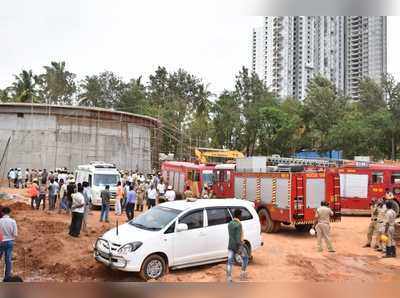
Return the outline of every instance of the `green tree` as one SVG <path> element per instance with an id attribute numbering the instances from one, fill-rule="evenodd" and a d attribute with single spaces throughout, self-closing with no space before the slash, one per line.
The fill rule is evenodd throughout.
<path id="1" fill-rule="evenodd" d="M 258 153 L 264 155 L 279 154 L 283 156 L 291 156 L 298 148 L 302 130 L 301 119 L 298 113 L 299 110 L 295 111 L 292 109 L 299 104 L 299 102 L 291 99 L 286 99 L 281 105 L 271 106 L 267 106 L 261 109 L 262 117 L 261 122 L 261 136 L 259 140 L 259 148 Z"/>
<path id="2" fill-rule="evenodd" d="M 0 89 L 0 102 L 8 102 L 12 101 L 12 99 L 10 95 L 9 87 L 8 87 L 4 89 Z"/>
<path id="3" fill-rule="evenodd" d="M 37 87 L 38 77 L 32 73 L 32 70 L 26 71 L 28 70 L 23 70 L 19 75 L 15 75 L 15 80 L 10 88 L 12 96 L 13 101 L 18 102 L 31 102 L 36 103 L 34 102 L 39 102 Z M 8 94 L 3 94 L 4 97 L 7 98 Z"/>
<path id="4" fill-rule="evenodd" d="M 210 120 L 210 114 L 212 105 L 209 99 L 212 95 L 210 91 L 208 91 L 206 86 L 200 83 L 197 87 L 196 95 L 192 103 L 193 109 L 188 118 L 189 124 L 186 126 L 188 127 L 187 132 L 190 136 L 190 140 L 202 140 L 208 146 L 210 142 L 209 141 L 212 135 L 212 124 Z"/>
<path id="5" fill-rule="evenodd" d="M 125 86 L 124 90 L 121 95 L 119 100 L 116 105 L 117 109 L 122 111 L 139 114 L 149 115 L 153 114 L 151 108 L 147 99 L 146 91 L 146 87 L 141 83 L 141 76 L 137 79 L 133 79 Z"/>
<path id="6" fill-rule="evenodd" d="M 239 105 L 237 98 L 234 93 L 230 91 L 224 90 L 212 106 L 211 111 L 212 116 L 213 136 L 213 142 L 215 147 L 219 147 L 224 148 L 240 150 L 240 139 L 242 123 L 241 122 L 241 113 Z"/>
<path id="7" fill-rule="evenodd" d="M 333 83 L 327 79 L 321 76 L 317 76 L 311 80 L 307 88 L 307 95 L 304 100 L 302 117 L 305 124 L 306 133 L 309 140 L 310 149 L 317 149 L 322 151 L 334 149 L 329 146 L 327 140 L 329 131 L 341 118 L 347 103 L 347 99 L 337 93 Z"/>
<path id="8" fill-rule="evenodd" d="M 119 103 L 121 99 L 122 94 L 126 91 L 127 86 L 120 77 L 113 73 L 114 72 L 106 71 L 99 74 L 100 75 L 86 76 L 85 78 L 80 84 L 81 91 L 78 97 L 79 105 L 92 107 L 111 108 L 116 107 Z"/>
<path id="9" fill-rule="evenodd" d="M 386 100 L 389 111 L 390 111 L 392 124 L 390 126 L 391 155 L 390 156 L 392 160 L 397 159 L 397 149 L 400 139 L 400 83 L 396 81 L 392 75 L 386 74 L 382 82 L 382 88 L 386 96 Z"/>
<path id="10" fill-rule="evenodd" d="M 245 151 L 246 155 L 250 156 L 254 154 L 256 150 L 256 144 L 261 137 L 260 132 L 261 122 L 263 118 L 261 111 L 262 108 L 269 106 L 276 106 L 278 103 L 277 99 L 270 93 L 263 83 L 255 73 L 249 73 L 248 68 L 243 67 L 236 76 L 235 91 L 235 95 L 240 108 L 241 108 L 241 114 L 243 126 L 243 130 L 241 136 L 241 143 Z"/>
<path id="11" fill-rule="evenodd" d="M 190 138 L 187 132 L 190 122 L 196 114 L 196 108 L 204 109 L 204 99 L 206 92 L 202 81 L 184 70 L 180 69 L 172 73 L 168 72 L 165 67 L 158 67 L 154 74 L 150 75 L 147 87 L 149 104 L 151 105 L 152 116 L 159 118 L 163 123 L 162 131 L 163 135 L 161 150 L 165 152 L 170 152 L 178 154 L 178 158 L 183 156 L 189 150 Z M 204 145 L 204 140 L 199 140 Z"/>
<path id="12" fill-rule="evenodd" d="M 74 96 L 77 90 L 75 81 L 76 75 L 66 69 L 66 65 L 65 62 L 51 62 L 51 66 L 44 66 L 45 74 L 40 75 L 41 95 L 45 100 L 48 104 L 72 104 Z"/>
<path id="13" fill-rule="evenodd" d="M 364 78 L 360 83 L 360 97 L 358 101 L 361 107 L 367 112 L 374 111 L 381 108 L 387 106 L 384 99 L 384 95 L 382 87 L 376 82 L 369 78 Z"/>

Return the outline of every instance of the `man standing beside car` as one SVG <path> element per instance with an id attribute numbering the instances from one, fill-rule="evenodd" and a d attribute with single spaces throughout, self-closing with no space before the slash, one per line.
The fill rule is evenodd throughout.
<path id="1" fill-rule="evenodd" d="M 243 231 L 241 221 L 240 222 L 241 216 L 241 210 L 237 208 L 234 212 L 234 217 L 232 221 L 228 225 L 229 240 L 228 245 L 228 252 L 227 275 L 227 281 L 232 283 L 232 271 L 235 260 L 235 255 L 240 253 L 242 260 L 241 269 L 240 280 L 246 280 L 246 271 L 248 263 L 248 259 L 249 259 L 247 251 L 243 244 Z"/>
<path id="2" fill-rule="evenodd" d="M 132 184 L 131 186 L 130 184 L 129 189 L 127 195 L 126 214 L 129 222 L 131 220 L 134 218 L 134 209 L 136 201 L 136 197 L 137 195 Z"/>

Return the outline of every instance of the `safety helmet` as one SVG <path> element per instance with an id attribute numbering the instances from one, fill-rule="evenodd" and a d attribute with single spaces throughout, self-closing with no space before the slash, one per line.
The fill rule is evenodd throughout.
<path id="1" fill-rule="evenodd" d="M 387 243 L 389 239 L 387 235 L 383 234 L 382 234 L 380 238 L 381 241 L 385 243 Z"/>

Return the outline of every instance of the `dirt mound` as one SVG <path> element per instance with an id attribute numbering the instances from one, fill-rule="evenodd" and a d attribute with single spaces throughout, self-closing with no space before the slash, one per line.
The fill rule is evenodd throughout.
<path id="1" fill-rule="evenodd" d="M 52 234 L 66 232 L 68 228 L 68 224 L 67 223 L 51 221 L 45 221 L 41 221 L 33 222 L 33 224 L 32 228 L 34 228 L 36 232 L 36 233 L 45 234 Z"/>
<path id="2" fill-rule="evenodd" d="M 4 204 L 6 205 L 13 211 L 30 210 L 31 210 L 31 208 L 28 204 L 21 202 L 16 202 L 9 204 Z"/>

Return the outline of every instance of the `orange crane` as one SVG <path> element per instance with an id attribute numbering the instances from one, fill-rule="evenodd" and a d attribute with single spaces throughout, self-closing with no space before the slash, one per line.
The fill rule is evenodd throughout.
<path id="1" fill-rule="evenodd" d="M 218 162 L 225 163 L 232 161 L 234 162 L 237 158 L 242 158 L 245 156 L 242 152 L 235 150 L 222 149 L 204 148 L 195 148 L 195 156 L 198 162 L 204 164 L 211 162 L 211 158 L 213 161 L 217 160 Z"/>

